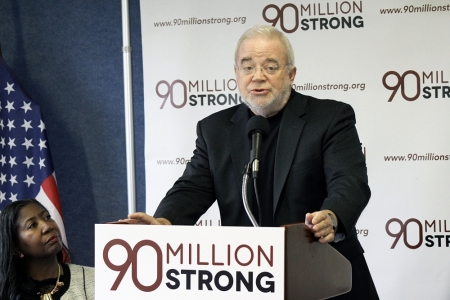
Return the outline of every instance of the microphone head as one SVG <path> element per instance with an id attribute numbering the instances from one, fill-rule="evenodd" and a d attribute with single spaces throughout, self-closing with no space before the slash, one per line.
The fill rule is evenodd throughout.
<path id="1" fill-rule="evenodd" d="M 258 115 L 250 118 L 247 124 L 246 128 L 248 137 L 251 139 L 254 132 L 259 132 L 264 136 L 268 134 L 270 130 L 270 126 L 269 123 L 266 118 Z"/>

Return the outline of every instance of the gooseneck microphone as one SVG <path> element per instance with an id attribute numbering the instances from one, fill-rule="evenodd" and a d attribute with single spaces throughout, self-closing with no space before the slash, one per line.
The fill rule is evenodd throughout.
<path id="1" fill-rule="evenodd" d="M 257 186 L 257 178 L 259 169 L 260 153 L 261 144 L 264 137 L 268 134 L 270 130 L 270 126 L 266 118 L 259 116 L 253 116 L 248 122 L 246 128 L 248 137 L 252 140 L 252 148 L 250 154 L 250 162 L 244 166 L 243 178 L 242 191 L 242 196 L 244 207 L 249 218 L 253 225 L 256 227 L 260 226 L 262 220 L 262 215 L 258 193 Z M 254 183 L 254 187 L 258 210 L 259 216 L 259 220 L 260 224 L 257 223 L 250 209 L 247 197 L 247 184 L 250 171 L 252 171 L 252 175 Z"/>
<path id="2" fill-rule="evenodd" d="M 257 178 L 259 170 L 260 152 L 261 145 L 263 138 L 270 132 L 270 127 L 269 123 L 265 117 L 259 116 L 253 116 L 248 122 L 246 128 L 248 137 L 252 139 L 252 149 L 250 153 L 250 163 L 252 166 L 252 176 L 254 179 Z"/>

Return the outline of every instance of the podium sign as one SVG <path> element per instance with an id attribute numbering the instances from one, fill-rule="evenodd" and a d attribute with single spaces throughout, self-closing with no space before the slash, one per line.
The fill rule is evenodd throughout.
<path id="1" fill-rule="evenodd" d="M 166 299 L 258 299 L 284 299 L 285 280 L 284 276 L 284 262 L 285 228 L 223 227 L 163 226 L 120 224 L 95 224 L 95 291 L 97 299 L 149 299 L 153 297 L 167 297 Z"/>

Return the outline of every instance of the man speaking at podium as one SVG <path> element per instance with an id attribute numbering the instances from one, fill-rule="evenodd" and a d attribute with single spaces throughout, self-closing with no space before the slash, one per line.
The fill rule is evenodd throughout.
<path id="1" fill-rule="evenodd" d="M 249 161 L 249 154 L 253 144 L 248 136 L 260 131 L 263 141 L 259 148 L 261 160 L 256 181 L 259 198 L 249 192 L 249 206 L 259 226 L 279 226 L 290 223 L 304 222 L 312 231 L 320 243 L 329 243 L 352 263 L 352 291 L 335 299 L 379 299 L 356 234 L 355 225 L 370 197 L 365 159 L 355 126 L 355 114 L 350 105 L 332 100 L 319 100 L 296 92 L 291 87 L 296 74 L 293 49 L 285 35 L 272 26 L 262 25 L 248 29 L 241 37 L 236 46 L 234 68 L 239 90 L 244 103 L 213 114 L 198 122 L 196 146 L 193 157 L 184 172 L 160 203 L 153 217 L 143 213 L 131 213 L 128 218 L 139 223 L 167 225 L 193 225 L 217 199 L 221 217 L 221 223 L 225 226 L 252 226 L 252 221 L 243 203 L 241 194 L 243 170 Z M 269 122 L 261 125 L 267 129 L 254 128 L 248 133 L 247 123 L 254 116 L 262 116 Z"/>

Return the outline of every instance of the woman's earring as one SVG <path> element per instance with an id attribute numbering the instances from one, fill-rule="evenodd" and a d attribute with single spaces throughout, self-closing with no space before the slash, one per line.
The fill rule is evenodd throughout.
<path id="1" fill-rule="evenodd" d="M 19 258 L 23 258 L 24 256 L 22 253 L 17 250 L 14 250 L 13 253 L 13 255 L 19 256 Z"/>

